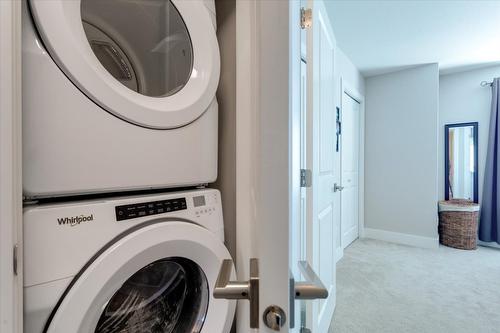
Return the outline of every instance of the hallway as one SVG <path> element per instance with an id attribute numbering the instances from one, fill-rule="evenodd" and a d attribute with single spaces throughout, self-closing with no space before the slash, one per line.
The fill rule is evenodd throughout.
<path id="1" fill-rule="evenodd" d="M 442 247 L 435 250 L 423 249 L 365 239 L 355 241 L 345 252 L 342 260 L 338 263 L 337 280 L 337 304 L 330 332 L 341 333 L 381 333 L 420 332 L 425 333 L 438 332 L 498 332 L 500 325 L 500 286 L 500 250 L 482 247 L 475 251 L 465 251 Z"/>

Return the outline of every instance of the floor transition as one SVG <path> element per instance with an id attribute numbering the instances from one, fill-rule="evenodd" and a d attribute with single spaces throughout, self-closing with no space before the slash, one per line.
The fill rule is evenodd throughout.
<path id="1" fill-rule="evenodd" d="M 434 333 L 446 332 L 461 333 L 479 333 L 500 332 L 500 250 L 482 247 L 475 251 L 465 251 L 442 247 L 435 250 L 423 249 L 366 239 L 357 241 L 345 250 L 344 257 L 337 265 L 337 305 L 330 332 L 341 333 L 400 333 L 405 332 Z"/>

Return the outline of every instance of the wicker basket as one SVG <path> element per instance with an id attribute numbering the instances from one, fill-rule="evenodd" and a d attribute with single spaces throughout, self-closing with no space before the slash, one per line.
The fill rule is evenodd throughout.
<path id="1" fill-rule="evenodd" d="M 440 243 L 447 246 L 460 249 L 472 250 L 477 248 L 477 235 L 479 216 L 479 205 L 469 200 L 454 199 L 452 200 L 439 202 L 439 235 Z"/>

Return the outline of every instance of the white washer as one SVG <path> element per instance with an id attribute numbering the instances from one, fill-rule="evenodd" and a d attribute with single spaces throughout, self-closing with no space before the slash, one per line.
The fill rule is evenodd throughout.
<path id="1" fill-rule="evenodd" d="M 25 0 L 23 16 L 23 179 L 25 197 L 34 198 L 152 188 L 191 186 L 215 181 L 217 170 L 217 147 L 218 109 L 215 96 L 220 72 L 220 59 L 216 33 L 214 0 L 147 0 L 143 1 L 99 0 Z"/>
<path id="2" fill-rule="evenodd" d="M 214 299 L 212 293 L 222 260 L 231 258 L 223 242 L 223 225 L 220 195 L 217 190 L 206 189 L 193 191 L 42 205 L 26 208 L 24 215 L 24 333 L 50 332 L 54 333 L 125 332 L 225 333 L 230 331 L 235 309 L 235 301 Z"/>

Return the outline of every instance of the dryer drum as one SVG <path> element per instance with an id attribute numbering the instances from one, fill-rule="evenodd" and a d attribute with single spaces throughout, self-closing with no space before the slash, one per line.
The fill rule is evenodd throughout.
<path id="1" fill-rule="evenodd" d="M 134 67 L 125 50 L 108 35 L 103 30 L 92 24 L 84 21 L 83 26 L 93 52 L 103 66 L 112 76 L 133 91 L 140 92 L 140 87 Z"/>
<path id="2" fill-rule="evenodd" d="M 108 72 L 127 87 L 143 95 L 154 97 L 162 97 L 174 94 L 184 87 L 190 78 L 193 65 L 193 53 L 190 36 L 181 15 L 170 0 L 153 0 L 137 2 L 131 2 L 116 0 L 81 0 L 81 7 L 82 19 L 85 33 L 95 55 Z M 130 84 L 129 80 L 136 81 Z"/>

